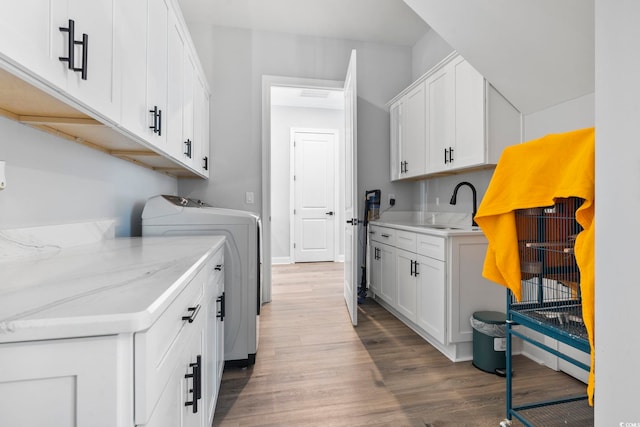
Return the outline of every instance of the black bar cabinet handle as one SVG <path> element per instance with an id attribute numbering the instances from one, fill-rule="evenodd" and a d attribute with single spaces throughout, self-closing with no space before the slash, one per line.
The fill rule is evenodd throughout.
<path id="1" fill-rule="evenodd" d="M 201 355 L 198 355 L 195 363 L 190 363 L 188 367 L 192 368 L 192 373 L 189 374 L 185 374 L 184 378 L 187 379 L 192 378 L 192 387 L 189 391 L 192 395 L 192 401 L 185 401 L 185 406 L 192 406 L 192 411 L 194 414 L 198 412 L 198 400 L 201 399 Z"/>
<path id="2" fill-rule="evenodd" d="M 208 170 L 208 156 L 205 156 L 203 159 L 203 168 L 204 170 Z"/>
<path id="3" fill-rule="evenodd" d="M 191 153 L 192 141 L 189 139 L 188 139 L 184 142 L 186 150 L 184 153 L 188 158 L 192 158 Z"/>
<path id="4" fill-rule="evenodd" d="M 88 53 L 88 35 L 85 33 L 83 33 L 82 41 L 73 41 L 73 45 L 82 45 L 82 63 L 80 68 L 73 67 L 72 69 L 77 72 L 81 72 L 81 77 L 83 80 L 87 80 Z"/>
<path id="5" fill-rule="evenodd" d="M 189 322 L 189 323 L 193 323 L 201 307 L 200 303 L 194 307 L 188 307 L 188 309 L 187 309 L 190 313 L 190 314 L 186 316 L 182 316 L 182 320 L 185 321 L 185 320 Z"/>
<path id="6" fill-rule="evenodd" d="M 221 296 L 217 298 L 217 302 L 220 303 L 220 308 L 217 313 L 216 317 L 221 319 L 221 321 L 224 321 L 225 313 L 225 293 L 223 292 Z"/>
<path id="7" fill-rule="evenodd" d="M 419 274 L 418 269 L 418 262 L 416 261 L 414 261 L 414 275 L 416 278 Z"/>
<path id="8" fill-rule="evenodd" d="M 449 149 L 449 161 L 451 164 L 454 160 L 453 155 L 454 150 L 451 146 Z"/>
<path id="9" fill-rule="evenodd" d="M 74 20 L 70 19 L 68 21 L 68 27 L 59 27 L 59 31 L 68 33 L 68 44 L 67 42 L 68 56 L 66 57 L 59 57 L 60 62 L 67 62 L 69 70 L 74 68 L 74 46 L 75 42 L 74 38 L 75 24 Z"/>
<path id="10" fill-rule="evenodd" d="M 153 125 L 149 126 L 149 128 L 153 130 L 154 133 L 157 133 L 158 125 L 158 108 L 157 106 L 153 106 L 155 107 L 151 110 L 149 110 L 149 114 L 150 112 L 153 116 Z"/>

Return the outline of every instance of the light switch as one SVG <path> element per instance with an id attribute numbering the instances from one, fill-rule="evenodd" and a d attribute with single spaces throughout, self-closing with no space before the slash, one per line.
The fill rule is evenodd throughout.
<path id="1" fill-rule="evenodd" d="M 254 193 L 252 192 L 246 192 L 246 196 L 245 199 L 247 204 L 253 204 L 254 202 Z"/>
<path id="2" fill-rule="evenodd" d="M 0 190 L 3 190 L 6 186 L 5 166 L 5 161 L 0 161 Z"/>

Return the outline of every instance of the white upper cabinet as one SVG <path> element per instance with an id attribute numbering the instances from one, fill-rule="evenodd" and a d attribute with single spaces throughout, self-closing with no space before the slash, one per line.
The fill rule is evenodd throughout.
<path id="1" fill-rule="evenodd" d="M 400 179 L 400 171 L 404 169 L 402 161 L 400 158 L 400 154 L 401 126 L 401 117 L 403 105 L 403 100 L 401 99 L 390 105 L 389 110 L 390 108 L 390 179 L 393 181 Z"/>
<path id="2" fill-rule="evenodd" d="M 84 107 L 102 114 L 111 119 L 119 119 L 119 101 L 114 72 L 118 60 L 114 55 L 114 0 L 98 0 L 89 2 L 82 0 L 28 0 L 19 2 L 10 2 L 8 6 L 4 7 L 0 19 L 0 53 L 18 68 L 66 93 L 81 103 Z"/>
<path id="3" fill-rule="evenodd" d="M 454 80 L 449 67 L 445 66 L 434 73 L 426 80 L 427 91 L 428 95 L 428 106 L 425 118 L 428 130 L 428 137 L 426 143 L 428 146 L 428 172 L 436 172 L 442 169 L 442 165 L 450 164 L 449 158 L 452 158 L 455 133 L 453 132 L 454 118 L 454 105 L 455 93 Z"/>
<path id="4" fill-rule="evenodd" d="M 184 54 L 183 95 L 183 122 L 182 133 L 183 131 L 182 142 L 183 146 L 182 153 L 182 161 L 192 167 L 195 167 L 196 153 L 195 139 L 194 132 L 195 93 L 194 91 L 196 87 L 195 82 L 195 67 L 192 56 L 185 48 Z"/>
<path id="5" fill-rule="evenodd" d="M 425 87 L 424 83 L 418 85 L 410 91 L 402 101 L 403 106 L 401 111 L 400 140 L 399 150 L 401 162 L 400 162 L 400 178 L 409 178 L 424 175 L 426 171 L 426 143 L 425 145 L 426 131 L 425 112 L 426 106 Z"/>
<path id="6" fill-rule="evenodd" d="M 155 0 L 139 0 L 131 3 L 125 0 L 118 0 L 116 11 L 116 28 L 117 40 L 116 47 L 122 66 L 120 71 L 121 121 L 124 128 L 141 138 L 146 138 L 150 136 L 149 121 L 149 109 L 147 105 L 147 45 L 148 29 L 152 24 L 147 22 L 147 6 Z"/>
<path id="7" fill-rule="evenodd" d="M 73 69 L 69 69 L 67 75 L 68 80 L 67 91 L 73 96 L 102 115 L 116 121 L 120 120 L 120 107 L 118 74 L 115 70 L 120 70 L 119 58 L 114 55 L 114 0 L 68 0 L 68 7 L 65 13 L 61 13 L 54 23 L 55 27 L 68 27 L 71 19 L 75 21 L 73 38 L 74 42 Z M 69 55 L 71 33 L 58 29 L 57 35 L 54 27 L 54 50 L 57 47 L 63 57 Z"/>
<path id="8" fill-rule="evenodd" d="M 52 0 L 47 1 L 37 0 L 25 0 L 13 2 L 4 2 L 0 16 L 0 55 L 14 65 L 39 77 L 58 87 L 63 87 L 66 83 L 67 69 L 66 64 L 59 60 L 59 56 L 67 56 L 59 48 L 58 38 L 59 31 L 55 17 L 63 14 L 60 10 L 59 2 Z M 57 32 L 55 42 L 52 36 L 54 31 Z"/>
<path id="9" fill-rule="evenodd" d="M 452 54 L 406 89 L 390 102 L 391 126 L 391 157 L 399 156 L 399 172 L 395 173 L 392 165 L 392 180 L 419 177 L 442 173 L 448 173 L 495 165 L 503 149 L 507 146 L 521 142 L 521 114 L 503 97 L 461 56 Z M 425 105 L 420 127 L 415 123 L 411 124 L 411 132 L 402 126 L 406 126 L 405 109 L 409 98 L 420 86 L 424 86 Z M 409 173 L 403 173 L 403 154 L 404 140 L 408 134 L 415 136 L 419 134 L 415 129 L 424 130 L 421 151 L 416 148 L 410 153 L 418 158 L 412 159 L 414 163 L 422 164 L 424 154 L 425 167 L 413 173 L 409 166 Z M 394 109 L 398 105 L 402 106 L 398 120 L 398 114 Z"/>
<path id="10" fill-rule="evenodd" d="M 168 104 L 167 100 L 168 92 L 168 40 L 170 8 L 166 0 L 149 0 L 148 14 L 147 47 L 146 55 L 147 61 L 147 80 L 146 84 L 147 96 L 145 109 L 147 114 L 148 122 L 146 129 L 149 141 L 165 152 L 169 153 L 167 145 L 167 120 Z"/>
<path id="11" fill-rule="evenodd" d="M 209 176 L 210 160 L 209 110 L 209 102 L 210 98 L 203 76 L 196 76 L 194 90 L 194 164 L 204 176 Z"/>
<path id="12" fill-rule="evenodd" d="M 207 131 L 206 141 L 208 145 L 208 86 L 176 0 L 139 0 L 132 3 L 125 0 L 26 0 L 18 2 L 6 2 L 0 18 L 0 89 L 13 95 L 2 102 L 7 116 L 100 149 L 114 155 L 174 176 L 208 177 L 208 154 L 202 157 L 204 141 L 194 142 L 196 133 Z"/>

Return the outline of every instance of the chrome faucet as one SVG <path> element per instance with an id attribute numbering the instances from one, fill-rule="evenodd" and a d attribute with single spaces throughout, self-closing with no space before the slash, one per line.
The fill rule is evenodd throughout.
<path id="1" fill-rule="evenodd" d="M 455 205 L 457 201 L 457 193 L 460 187 L 465 185 L 471 188 L 473 200 L 472 225 L 477 227 L 477 223 L 475 222 L 475 218 L 477 211 L 477 195 L 475 187 L 471 183 L 464 181 L 456 185 L 453 192 L 450 202 L 451 205 Z"/>

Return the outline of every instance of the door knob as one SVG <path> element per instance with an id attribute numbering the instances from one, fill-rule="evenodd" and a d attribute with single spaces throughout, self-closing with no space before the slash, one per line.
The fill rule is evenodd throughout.
<path id="1" fill-rule="evenodd" d="M 333 216 L 334 214 L 334 212 L 332 211 L 328 212 L 326 212 L 326 215 Z"/>

